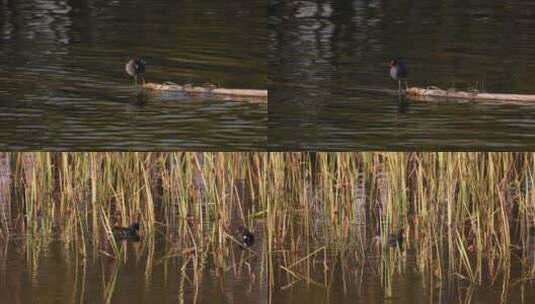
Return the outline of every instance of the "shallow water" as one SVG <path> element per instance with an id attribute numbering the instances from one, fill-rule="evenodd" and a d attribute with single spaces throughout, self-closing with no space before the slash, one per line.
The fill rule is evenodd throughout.
<path id="1" fill-rule="evenodd" d="M 275 286 L 271 287 L 270 303 L 276 304 L 305 303 L 316 304 L 327 303 L 531 303 L 535 295 L 535 282 L 529 279 L 535 260 L 533 260 L 535 235 L 531 236 L 528 245 L 528 252 L 533 252 L 525 264 L 518 260 L 518 252 L 512 254 L 511 263 L 502 269 L 496 267 L 497 275 L 492 275 L 483 269 L 481 283 L 472 283 L 465 277 L 453 269 L 448 272 L 448 253 L 443 249 L 440 254 L 441 267 L 446 272 L 440 280 L 435 268 L 423 262 L 430 257 L 416 249 L 428 248 L 423 242 L 405 241 L 400 248 L 395 246 L 383 248 L 379 243 L 381 238 L 369 228 L 360 223 L 351 225 L 349 236 L 344 242 L 337 241 L 336 236 L 327 231 L 315 229 L 312 237 L 300 235 L 295 238 L 297 245 L 287 244 L 284 250 L 276 248 L 273 252 Z M 314 217 L 315 226 L 333 226 L 319 215 Z M 361 234 L 367 235 L 364 249 L 359 248 Z M 298 216 L 295 220 L 299 227 L 304 227 Z M 472 268 L 476 261 L 472 258 Z"/>
<path id="2" fill-rule="evenodd" d="M 178 256 L 181 248 L 173 249 L 174 245 L 161 236 L 149 241 L 146 236 L 139 242 L 123 241 L 120 245 L 126 257 L 122 262 L 100 252 L 85 257 L 75 255 L 75 250 L 65 249 L 62 240 L 54 240 L 44 246 L 36 243 L 26 245 L 22 239 L 11 240 L 2 250 L 0 269 L 0 295 L 4 303 L 106 303 L 107 298 L 112 303 L 198 303 L 267 303 L 265 284 L 262 280 L 260 258 L 234 246 L 232 256 L 226 260 L 228 269 L 215 268 L 212 262 L 204 266 L 199 282 L 195 284 L 192 264 L 187 254 Z"/>
<path id="3" fill-rule="evenodd" d="M 517 264 L 511 271 L 512 281 L 498 281 L 492 286 L 487 283 L 482 285 L 472 284 L 453 275 L 451 280 L 440 281 L 418 272 L 414 254 L 409 252 L 403 257 L 398 259 L 394 262 L 391 280 L 391 285 L 388 289 L 384 284 L 380 267 L 382 257 L 376 256 L 368 256 L 364 268 L 353 265 L 343 271 L 341 268 L 348 265 L 340 265 L 339 257 L 331 257 L 337 264 L 330 264 L 334 269 L 329 269 L 327 277 L 329 281 L 327 287 L 321 286 L 311 283 L 307 284 L 305 280 L 292 284 L 282 284 L 276 287 L 272 299 L 272 304 L 307 303 L 313 304 L 326 303 L 485 303 L 531 303 L 535 295 L 533 283 L 520 281 L 520 268 Z M 311 278 L 316 282 L 323 283 L 324 273 L 313 269 Z M 287 283 L 287 273 L 280 271 L 277 278 L 283 282 Z M 314 267 L 318 268 L 322 261 L 318 261 Z M 349 257 L 352 253 L 347 253 Z"/>
<path id="4" fill-rule="evenodd" d="M 7 303 L 104 303 L 108 298 L 113 303 L 175 303 L 304 303 L 451 303 L 452 298 L 459 303 L 530 303 L 535 294 L 535 287 L 531 281 L 522 279 L 521 266 L 513 261 L 509 281 L 500 276 L 492 285 L 487 277 L 483 285 L 471 284 L 452 273 L 451 279 L 434 279 L 430 273 L 417 271 L 417 253 L 407 243 L 404 251 L 390 249 L 383 255 L 369 248 L 365 261 L 359 261 L 353 245 L 328 247 L 326 260 L 321 249 L 317 255 L 308 255 L 323 246 L 311 243 L 308 253 L 304 247 L 273 252 L 271 259 L 274 263 L 276 285 L 270 286 L 265 277 L 266 270 L 263 264 L 266 247 L 262 245 L 263 231 L 257 226 L 257 241 L 253 247 L 254 254 L 234 246 L 228 248 L 223 268 L 215 267 L 212 254 L 208 253 L 208 258 L 202 269 L 199 284 L 195 284 L 192 264 L 190 259 L 192 250 L 175 244 L 172 235 L 159 232 L 151 238 L 143 234 L 140 242 L 125 241 L 119 244 L 126 254 L 123 262 L 109 256 L 111 248 L 104 248 L 95 253 L 90 252 L 86 258 L 65 247 L 65 243 L 58 238 L 47 243 L 42 240 L 27 241 L 19 236 L 13 236 L 8 243 L 2 243 L 0 258 L 0 297 Z M 283 252 L 302 258 L 309 256 L 309 284 L 305 278 L 297 280 L 281 268 L 291 263 L 282 259 Z M 303 276 L 306 272 L 305 268 L 291 267 L 294 272 Z M 390 285 L 385 285 L 385 277 L 390 273 Z M 300 266 L 308 262 L 304 258 Z"/>
<path id="5" fill-rule="evenodd" d="M 463 89 L 483 84 L 485 90 L 490 92 L 535 93 L 535 61 L 531 59 L 535 49 L 533 2 L 527 0 L 504 3 L 481 1 L 462 2 L 412 1 L 298 1 L 271 1 L 269 22 L 270 48 L 269 58 L 270 66 L 269 143 L 272 148 L 309 149 L 391 148 L 402 149 L 435 148 L 473 148 L 497 149 L 506 147 L 514 149 L 533 148 L 535 129 L 535 105 L 476 103 L 431 103 L 398 101 L 397 84 L 391 80 L 388 71 L 388 59 L 393 56 L 402 56 L 409 65 L 409 86 L 432 86 Z"/>
<path id="6" fill-rule="evenodd" d="M 246 1 L 172 1 L 166 0 L 144 1 L 40 1 L 0 2 L 0 124 L 0 149 L 106 149 L 171 149 L 182 148 L 261 149 L 266 144 L 266 105 L 259 103 L 217 101 L 208 97 L 191 99 L 186 97 L 152 94 L 137 96 L 133 88 L 133 80 L 124 73 L 124 64 L 132 54 L 141 54 L 147 63 L 146 81 L 204 84 L 209 81 L 225 87 L 265 89 L 267 74 L 267 31 L 265 25 L 266 11 L 264 2 Z"/>

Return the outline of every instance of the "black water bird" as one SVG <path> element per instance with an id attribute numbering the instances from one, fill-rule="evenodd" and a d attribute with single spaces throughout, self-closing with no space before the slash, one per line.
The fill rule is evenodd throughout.
<path id="1" fill-rule="evenodd" d="M 133 76 L 134 76 L 135 84 L 136 89 L 138 84 L 138 83 L 137 79 L 138 75 L 142 78 L 143 84 L 145 84 L 145 80 L 144 79 L 143 74 L 145 71 L 145 61 L 139 57 L 136 56 L 132 58 L 125 64 L 125 70 L 128 75 Z"/>
<path id="2" fill-rule="evenodd" d="M 401 249 L 399 250 L 403 250 L 404 236 L 404 230 L 402 227 L 399 231 L 392 233 L 388 234 L 386 240 L 381 237 L 381 235 L 378 235 L 374 237 L 374 242 L 376 246 L 392 247 L 396 247 Z"/>
<path id="3" fill-rule="evenodd" d="M 121 227 L 117 226 L 113 227 L 113 234 L 116 240 L 139 240 L 139 236 L 138 232 L 140 228 L 140 226 L 138 222 L 134 223 L 128 227 Z"/>
<path id="4" fill-rule="evenodd" d="M 243 226 L 240 226 L 237 230 L 237 232 L 241 241 L 243 246 L 245 247 L 249 247 L 253 245 L 254 244 L 255 238 L 253 234 L 248 229 Z"/>
<path id="5" fill-rule="evenodd" d="M 396 246 L 400 248 L 404 247 L 403 246 L 404 236 L 404 230 L 402 227 L 398 232 L 392 233 L 388 235 L 388 244 L 390 247 L 394 247 Z"/>
<path id="6" fill-rule="evenodd" d="M 408 76 L 408 69 L 406 64 L 401 61 L 401 60 L 396 58 L 392 58 L 389 63 L 390 71 L 390 75 L 394 80 L 398 81 L 398 91 L 401 95 L 401 81 L 403 80 L 405 83 L 405 87 L 408 88 L 406 79 Z"/>

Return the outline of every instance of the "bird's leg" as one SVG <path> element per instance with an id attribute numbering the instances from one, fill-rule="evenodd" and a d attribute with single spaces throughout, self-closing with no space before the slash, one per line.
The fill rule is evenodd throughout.
<path id="1" fill-rule="evenodd" d="M 137 83 L 138 85 L 137 79 L 137 75 L 134 75 L 135 83 L 135 87 L 137 90 Z"/>
<path id="2" fill-rule="evenodd" d="M 407 81 L 403 81 L 405 82 L 406 91 L 408 91 L 408 85 Z"/>
<path id="3" fill-rule="evenodd" d="M 145 80 L 143 75 L 141 75 L 143 83 L 143 87 L 145 84 Z"/>

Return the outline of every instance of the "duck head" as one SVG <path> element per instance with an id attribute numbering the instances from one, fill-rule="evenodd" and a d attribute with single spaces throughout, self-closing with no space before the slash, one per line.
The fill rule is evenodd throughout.
<path id="1" fill-rule="evenodd" d="M 399 60 L 396 58 L 391 58 L 389 61 L 389 67 L 395 67 L 399 65 Z"/>
<path id="2" fill-rule="evenodd" d="M 139 223 L 135 222 L 137 223 L 133 223 L 130 227 L 132 229 L 136 231 L 138 231 L 140 227 Z"/>

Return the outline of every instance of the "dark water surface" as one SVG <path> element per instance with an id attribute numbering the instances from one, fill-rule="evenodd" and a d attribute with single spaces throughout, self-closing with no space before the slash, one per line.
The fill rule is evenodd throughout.
<path id="1" fill-rule="evenodd" d="M 430 266 L 428 252 L 417 250 L 437 246 L 440 241 L 436 240 L 429 246 L 420 241 L 403 243 L 401 248 L 397 247 L 379 248 L 373 233 L 367 232 L 366 248 L 358 248 L 360 231 L 352 224 L 349 235 L 351 239 L 347 242 L 331 241 L 329 245 L 325 245 L 329 237 L 326 231 L 314 231 L 314 236 L 297 246 L 288 245 L 288 250 L 273 250 L 273 260 L 275 272 L 275 286 L 270 289 L 274 292 L 270 295 L 271 304 L 289 304 L 306 303 L 310 304 L 337 303 L 390 303 L 395 304 L 432 303 L 485 303 L 489 304 L 508 303 L 532 303 L 535 298 L 535 283 L 532 278 L 535 265 L 535 235 L 530 236 L 526 245 L 529 258 L 524 264 L 518 258 L 518 251 L 511 255 L 511 263 L 501 268 L 494 263 L 496 273 L 492 274 L 487 270 L 482 270 L 482 282 L 472 282 L 453 268 L 448 259 L 447 250 L 440 250 L 439 256 L 441 267 L 446 273 L 440 276 L 434 263 Z M 322 221 L 320 215 L 314 217 L 314 221 Z M 475 258 L 471 257 L 472 267 L 475 267 Z M 287 269 L 298 275 L 299 279 L 289 273 Z"/>
<path id="2" fill-rule="evenodd" d="M 526 0 L 507 3 L 491 1 L 345 1 L 341 0 L 317 1 L 271 1 L 269 22 L 270 48 L 269 60 L 270 64 L 269 143 L 272 148 L 316 149 L 383 148 L 453 148 L 518 149 L 535 147 L 535 105 L 526 105 L 491 103 L 435 103 L 398 101 L 397 84 L 389 78 L 388 61 L 391 56 L 402 56 L 409 65 L 409 85 L 424 87 L 430 85 L 446 88 L 454 87 L 460 89 L 483 85 L 486 91 L 535 94 L 535 2 Z"/>
<path id="3" fill-rule="evenodd" d="M 85 258 L 76 255 L 74 250 L 66 249 L 62 240 L 54 240 L 46 244 L 42 242 L 29 242 L 19 239 L 11 240 L 8 244 L 3 243 L 0 266 L 0 294 L 2 303 L 267 303 L 267 291 L 265 282 L 261 276 L 261 262 L 258 257 L 236 247 L 228 249 L 234 253 L 226 262 L 226 269 L 216 268 L 212 262 L 202 266 L 197 283 L 190 257 L 181 254 L 182 248 L 173 248 L 173 244 L 162 237 L 149 239 L 143 237 L 140 242 L 125 241 L 118 244 L 124 253 L 125 259 L 117 260 L 102 253 L 91 254 Z"/>
<path id="4" fill-rule="evenodd" d="M 511 281 L 501 281 L 502 276 L 493 284 L 488 283 L 492 280 L 488 277 L 483 285 L 472 284 L 454 274 L 450 280 L 442 281 L 429 274 L 424 275 L 417 271 L 418 267 L 415 255 L 410 252 L 394 260 L 390 273 L 391 287 L 385 287 L 385 268 L 380 268 L 383 261 L 379 256 L 368 256 L 364 266 L 359 266 L 344 264 L 339 256 L 333 256 L 328 259 L 334 264 L 334 269 L 329 269 L 327 276 L 321 271 L 317 270 L 322 263 L 323 257 L 319 257 L 311 268 L 311 276 L 315 283 L 323 283 L 327 277 L 327 287 L 301 281 L 277 286 L 272 298 L 271 304 L 282 304 L 305 303 L 313 304 L 330 303 L 395 303 L 404 304 L 427 303 L 532 303 L 535 293 L 535 286 L 530 281 L 521 279 L 520 267 L 515 266 L 511 271 Z M 279 281 L 287 282 L 288 274 L 281 270 L 278 274 Z M 352 252 L 347 252 L 344 257 L 351 258 Z"/>
<path id="5" fill-rule="evenodd" d="M 210 81 L 223 87 L 265 89 L 267 74 L 267 53 L 266 6 L 263 1 L 182 0 L 126 1 L 42 1 L 0 1 L 0 149 L 144 149 L 209 148 L 260 149 L 266 145 L 266 105 L 261 103 L 215 101 L 208 97 L 192 99 L 185 96 L 135 95 L 133 88 L 133 80 L 124 73 L 124 64 L 132 54 L 141 54 L 147 63 L 146 81 L 202 84 Z"/>

